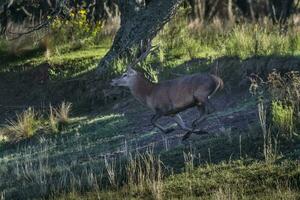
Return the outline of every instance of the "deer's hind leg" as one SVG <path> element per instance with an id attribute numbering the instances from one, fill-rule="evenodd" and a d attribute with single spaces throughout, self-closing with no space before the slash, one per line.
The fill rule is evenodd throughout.
<path id="1" fill-rule="evenodd" d="M 156 127 L 164 133 L 166 134 L 171 132 L 175 130 L 175 129 L 171 127 L 172 128 L 166 128 L 161 125 L 157 123 L 157 120 L 163 116 L 159 114 L 155 114 L 151 119 L 151 123 L 154 124 L 152 125 Z"/>
<path id="2" fill-rule="evenodd" d="M 206 119 L 208 114 L 209 114 L 209 110 L 208 107 L 213 107 L 209 101 L 208 96 L 205 94 L 201 93 L 201 91 L 199 91 L 195 93 L 194 96 L 196 103 L 196 105 L 200 115 L 200 117 L 194 120 L 192 124 L 192 125 L 194 129 L 196 125 L 201 123 L 202 122 Z"/>
<path id="3" fill-rule="evenodd" d="M 183 136 L 182 140 L 185 140 L 190 137 L 192 133 L 201 134 L 207 134 L 207 132 L 199 130 L 197 130 L 193 128 L 189 128 L 187 127 L 179 114 L 176 114 L 174 117 L 175 122 L 178 124 L 181 129 L 187 131 L 185 135 Z"/>
<path id="4" fill-rule="evenodd" d="M 195 98 L 197 102 L 197 108 L 200 114 L 200 117 L 195 119 L 192 123 L 192 129 L 185 134 L 182 139 L 183 141 L 187 139 L 191 136 L 192 133 L 194 133 L 198 135 L 208 134 L 208 132 L 198 129 L 196 129 L 196 125 L 206 120 L 208 111 L 207 104 L 208 106 L 208 98 L 203 96 L 199 95 L 199 97 L 195 97 Z"/>
<path id="5" fill-rule="evenodd" d="M 206 105 L 204 104 L 200 105 L 197 105 L 197 109 L 199 113 L 199 117 L 195 119 L 192 123 L 193 130 L 195 128 L 197 124 L 199 124 L 204 121 L 206 120 L 208 112 L 208 109 Z"/>

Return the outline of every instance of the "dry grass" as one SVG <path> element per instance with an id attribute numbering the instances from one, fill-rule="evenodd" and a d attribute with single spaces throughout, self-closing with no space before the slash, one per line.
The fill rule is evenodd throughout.
<path id="1" fill-rule="evenodd" d="M 141 154 L 137 153 L 135 156 L 129 155 L 128 163 L 126 168 L 127 176 L 127 181 L 128 193 L 133 194 L 138 193 L 145 194 L 152 199 L 162 199 L 163 175 L 163 165 L 161 161 L 159 156 L 154 155 L 152 151 L 148 150 L 145 154 Z"/>
<path id="2" fill-rule="evenodd" d="M 22 113 L 15 116 L 18 117 L 14 120 L 8 120 L 8 125 L 6 125 L 6 134 L 10 141 L 17 141 L 24 138 L 29 138 L 33 136 L 37 131 L 40 127 L 40 122 L 38 119 L 37 113 L 35 112 L 33 108 L 30 107 Z"/>
<path id="3" fill-rule="evenodd" d="M 53 108 L 50 104 L 49 111 L 49 126 L 51 131 L 55 133 L 56 133 L 60 130 L 65 126 L 70 123 L 70 113 L 72 106 L 72 104 L 68 102 L 62 102 L 60 106 L 57 108 Z"/>
<path id="4" fill-rule="evenodd" d="M 70 122 L 70 118 L 69 115 L 71 110 L 72 104 L 68 102 L 62 102 L 62 103 L 58 109 L 56 111 L 56 115 L 60 123 L 66 124 Z"/>
<path id="5" fill-rule="evenodd" d="M 56 111 L 55 108 L 51 107 L 53 106 L 51 104 L 49 107 L 49 125 L 50 129 L 53 133 L 57 133 L 58 131 L 58 122 L 56 114 L 55 115 Z"/>

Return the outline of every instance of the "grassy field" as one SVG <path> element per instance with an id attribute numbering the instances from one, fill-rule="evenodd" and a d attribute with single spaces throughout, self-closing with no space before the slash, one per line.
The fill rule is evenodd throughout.
<path id="1" fill-rule="evenodd" d="M 200 199 L 299 199 L 300 170 L 299 165 L 300 151 L 299 122 L 299 96 L 299 77 L 297 73 L 288 74 L 287 71 L 299 71 L 300 40 L 298 27 L 290 27 L 284 35 L 276 26 L 248 24 L 224 27 L 216 22 L 203 29 L 188 29 L 179 18 L 175 18 L 159 34 L 153 41 L 159 48 L 140 65 L 150 73 L 153 79 L 163 80 L 177 77 L 183 74 L 212 71 L 217 67 L 219 74 L 225 82 L 225 88 L 211 101 L 217 108 L 200 127 L 211 133 L 202 137 L 194 135 L 186 142 L 181 141 L 184 132 L 177 130 L 173 134 L 164 135 L 150 124 L 151 112 L 129 96 L 127 90 L 117 90 L 115 94 L 109 94 L 107 101 L 96 102 L 93 107 L 87 107 L 86 92 L 84 76 L 95 68 L 99 60 L 108 51 L 111 41 L 99 42 L 95 45 L 85 46 L 76 50 L 68 46 L 56 51 L 49 57 L 45 57 L 43 51 L 35 50 L 17 56 L 1 50 L 0 77 L 0 167 L 0 199 Z M 250 83 L 245 81 L 248 71 L 259 73 L 266 83 L 253 82 L 249 91 Z M 45 63 L 50 66 L 48 79 L 44 82 L 34 78 Z M 198 114 L 193 108 L 183 113 L 183 119 L 189 123 Z M 113 68 L 117 74 L 124 70 L 125 62 L 119 61 Z M 163 118 L 162 123 L 172 127 L 176 125 L 169 118 Z M 65 101 L 73 103 L 69 109 L 62 108 Z M 274 68 L 285 73 L 279 74 L 274 73 Z M 12 137 L 7 137 L 8 132 Z"/>

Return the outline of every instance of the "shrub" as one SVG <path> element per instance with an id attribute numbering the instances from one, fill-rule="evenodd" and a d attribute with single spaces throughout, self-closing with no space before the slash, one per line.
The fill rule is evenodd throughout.
<path id="1" fill-rule="evenodd" d="M 17 114 L 17 119 L 15 120 L 10 120 L 8 121 L 8 125 L 6 125 L 7 135 L 10 139 L 12 141 L 17 141 L 24 138 L 29 138 L 33 136 L 37 131 L 40 127 L 40 122 L 33 108 L 29 107 L 27 110 L 20 114 Z"/>
<path id="2" fill-rule="evenodd" d="M 62 44 L 68 45 L 66 49 L 76 50 L 74 49 L 79 49 L 85 46 L 89 46 L 94 44 L 99 43 L 99 38 L 98 34 L 100 34 L 102 30 L 103 26 L 101 22 L 93 23 L 89 22 L 87 16 L 87 11 L 84 9 L 79 9 L 79 12 L 71 11 L 69 19 L 62 18 L 56 17 L 51 25 L 52 40 L 55 46 L 60 46 L 62 49 Z M 56 50 L 60 51 L 58 48 Z"/>
<path id="3" fill-rule="evenodd" d="M 283 131 L 288 132 L 291 137 L 291 135 L 293 130 L 295 130 L 295 127 L 299 125 L 298 121 L 300 116 L 299 114 L 300 108 L 300 76 L 299 72 L 292 71 L 286 73 L 282 75 L 274 70 L 268 77 L 268 85 L 269 91 L 273 100 L 272 111 L 274 115 L 273 117 L 279 127 L 276 127 Z M 278 121 L 281 120 L 281 122 Z"/>
<path id="4" fill-rule="evenodd" d="M 49 125 L 51 130 L 55 133 L 59 132 L 58 131 L 63 129 L 63 127 L 70 123 L 70 113 L 72 105 L 71 103 L 67 102 L 62 102 L 60 106 L 57 109 L 53 108 L 50 104 L 49 113 Z"/>
<path id="5" fill-rule="evenodd" d="M 288 134 L 289 138 L 292 134 L 294 129 L 294 115 L 293 117 L 294 110 L 292 106 L 284 105 L 283 104 L 281 101 L 273 101 L 272 104 L 272 120 L 273 124 L 280 132 Z"/>

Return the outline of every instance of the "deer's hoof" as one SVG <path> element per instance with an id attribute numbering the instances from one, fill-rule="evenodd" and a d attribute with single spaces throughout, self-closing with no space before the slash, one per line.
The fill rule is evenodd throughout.
<path id="1" fill-rule="evenodd" d="M 206 131 L 201 130 L 193 132 L 197 135 L 205 135 L 209 133 Z"/>
<path id="2" fill-rule="evenodd" d="M 169 128 L 165 130 L 164 133 L 167 134 L 172 132 L 176 129 L 172 128 Z"/>
<path id="3" fill-rule="evenodd" d="M 182 141 L 184 141 L 190 137 L 192 133 L 193 132 L 188 132 L 183 136 Z"/>

